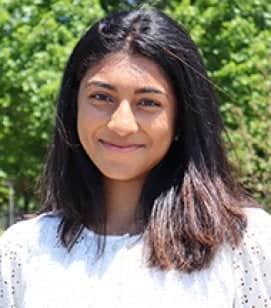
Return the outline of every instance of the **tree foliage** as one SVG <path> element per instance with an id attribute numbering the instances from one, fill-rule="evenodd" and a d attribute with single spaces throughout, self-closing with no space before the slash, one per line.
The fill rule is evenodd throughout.
<path id="1" fill-rule="evenodd" d="M 226 126 L 226 132 L 225 136 L 229 151 L 229 155 L 235 165 L 240 167 L 242 183 L 252 195 L 271 209 L 271 122 L 271 97 L 270 93 L 271 87 L 270 79 L 271 73 L 271 3 L 264 0 L 243 0 L 235 1 L 200 0 L 196 1 L 171 1 L 171 6 L 165 10 L 174 17 L 187 28 L 199 46 L 209 72 L 210 79 L 214 84 Z"/>
<path id="2" fill-rule="evenodd" d="M 143 0 L 126 0 L 122 1 L 114 0 L 101 0 L 100 2 L 101 6 L 107 14 L 108 13 L 124 9 L 130 9 L 142 7 L 154 7 L 158 9 L 162 10 L 167 6 L 168 6 L 169 1 L 165 0 L 147 0 L 149 1 Z"/>
<path id="3" fill-rule="evenodd" d="M 106 13 L 119 9 L 143 6 L 153 6 L 161 9 L 184 25 L 198 45 L 215 88 L 230 140 L 225 137 L 229 148 L 229 155 L 234 162 L 242 167 L 242 182 L 253 195 L 265 204 L 271 204 L 271 120 L 271 84 L 270 80 L 271 70 L 271 2 L 263 0 L 220 1 L 216 0 L 170 0 L 137 1 L 89 0 L 2 0 L 0 4 L 0 90 L 0 205 L 3 211 L 7 205 L 8 188 L 5 181 L 12 181 L 15 187 L 17 208 L 27 211 L 36 206 L 34 191 L 41 168 L 52 126 L 55 100 L 61 74 L 67 57 L 75 43 L 87 27 Z"/>
<path id="4" fill-rule="evenodd" d="M 37 176 L 41 170 L 41 166 L 52 125 L 52 116 L 54 112 L 54 103 L 61 74 L 67 57 L 75 43 L 88 25 L 101 17 L 103 12 L 98 1 L 80 1 L 46 1 L 38 0 L 32 1 L 2 0 L 0 6 L 0 61 L 1 65 L 0 84 L 1 91 L 0 104 L 0 174 L 2 178 L 0 192 L 0 200 L 3 209 L 7 198 L 4 179 L 12 180 L 15 187 L 17 204 L 24 212 L 35 205 L 33 197 Z"/>

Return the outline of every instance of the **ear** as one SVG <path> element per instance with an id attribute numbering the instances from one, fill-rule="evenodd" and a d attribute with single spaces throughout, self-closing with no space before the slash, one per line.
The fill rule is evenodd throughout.
<path id="1" fill-rule="evenodd" d="M 180 138 L 180 136 L 179 135 L 175 135 L 174 139 L 172 140 L 175 142 L 177 142 Z"/>

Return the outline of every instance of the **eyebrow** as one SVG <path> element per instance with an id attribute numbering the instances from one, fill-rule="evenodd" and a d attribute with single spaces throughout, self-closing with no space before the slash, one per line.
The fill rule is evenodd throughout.
<path id="1" fill-rule="evenodd" d="M 142 87 L 144 88 L 140 88 L 135 91 L 136 94 L 145 93 L 153 93 L 167 95 L 166 93 L 162 91 L 152 87 Z"/>
<path id="2" fill-rule="evenodd" d="M 108 89 L 115 91 L 116 91 L 116 88 L 113 86 L 107 83 L 100 81 L 90 81 L 86 83 L 86 88 L 88 88 L 94 86 L 100 87 Z"/>
<path id="3" fill-rule="evenodd" d="M 95 81 L 97 80 L 93 81 L 87 82 L 86 87 L 87 88 L 94 86 L 103 88 L 115 91 L 116 93 L 117 91 L 117 89 L 112 85 L 102 81 Z M 135 94 L 153 93 L 157 94 L 161 94 L 167 96 L 167 93 L 164 92 L 158 89 L 151 87 L 142 87 L 144 88 L 140 88 L 135 91 Z"/>

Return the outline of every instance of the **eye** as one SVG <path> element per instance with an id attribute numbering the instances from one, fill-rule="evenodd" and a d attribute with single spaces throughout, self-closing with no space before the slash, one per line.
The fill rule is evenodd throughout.
<path id="1" fill-rule="evenodd" d="M 88 97 L 92 100 L 97 101 L 95 102 L 100 102 L 113 103 L 113 98 L 111 96 L 101 93 L 95 93 L 91 95 Z"/>
<path id="2" fill-rule="evenodd" d="M 145 107 L 160 107 L 161 105 L 161 104 L 153 100 L 149 99 L 141 99 L 138 103 L 138 105 Z"/>

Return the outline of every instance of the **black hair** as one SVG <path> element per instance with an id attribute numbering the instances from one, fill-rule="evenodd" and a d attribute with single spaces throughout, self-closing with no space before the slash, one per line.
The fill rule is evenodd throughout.
<path id="1" fill-rule="evenodd" d="M 231 168 L 227 160 L 221 137 L 223 125 L 212 86 L 208 80 L 204 66 L 196 46 L 186 31 L 168 16 L 154 9 L 137 9 L 118 12 L 107 16 L 92 26 L 77 43 L 68 60 L 64 73 L 57 103 L 56 119 L 53 135 L 43 176 L 42 186 L 45 208 L 51 210 L 60 210 L 63 218 L 60 227 L 61 238 L 64 245 L 71 248 L 82 227 L 92 228 L 102 233 L 105 229 L 106 218 L 104 204 L 102 176 L 85 152 L 80 143 L 77 132 L 77 97 L 80 82 L 88 69 L 109 55 L 121 51 L 134 55 L 141 55 L 155 62 L 166 75 L 173 88 L 177 103 L 177 114 L 174 133 L 179 137 L 172 144 L 163 160 L 151 170 L 144 184 L 138 208 L 143 212 L 144 237 L 145 243 L 150 249 L 149 264 L 165 269 L 172 268 L 185 271 L 191 271 L 208 266 L 218 248 L 226 241 L 236 246 L 240 241 L 247 222 L 241 207 L 254 204 L 246 195 L 233 177 Z"/>

